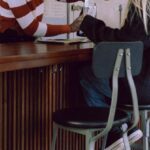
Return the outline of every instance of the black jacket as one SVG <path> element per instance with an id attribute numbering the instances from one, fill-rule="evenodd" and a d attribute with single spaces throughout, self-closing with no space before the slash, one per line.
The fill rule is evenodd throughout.
<path id="1" fill-rule="evenodd" d="M 144 27 L 144 25 L 140 17 L 135 13 L 136 9 L 132 6 L 129 12 L 126 20 L 124 26 L 120 29 L 114 29 L 107 26 L 106 26 L 104 22 L 93 17 L 88 15 L 85 17 L 80 27 L 80 28 L 85 34 L 89 39 L 95 43 L 103 41 L 143 41 L 144 45 L 144 54 L 143 65 L 142 70 L 140 75 L 134 78 L 139 98 L 139 103 L 146 104 L 150 104 L 150 36 L 146 34 Z M 124 79 L 120 81 L 121 87 L 121 89 L 119 93 L 121 93 L 121 97 L 124 97 L 125 101 L 129 100 L 130 101 L 128 96 L 130 95 L 131 97 L 129 90 L 128 85 L 124 83 Z"/>
<path id="2" fill-rule="evenodd" d="M 92 16 L 87 15 L 84 19 L 80 27 L 80 28 L 90 40 L 96 43 L 98 42 L 105 41 L 143 41 L 146 48 L 149 47 L 150 47 L 150 43 L 149 40 L 150 36 L 146 35 L 146 33 L 144 29 L 144 25 L 141 19 L 137 14 L 135 8 L 132 6 L 128 14 L 128 16 L 123 27 L 120 29 L 114 29 L 110 27 L 106 26 L 106 24 L 102 21 L 92 17 Z"/>

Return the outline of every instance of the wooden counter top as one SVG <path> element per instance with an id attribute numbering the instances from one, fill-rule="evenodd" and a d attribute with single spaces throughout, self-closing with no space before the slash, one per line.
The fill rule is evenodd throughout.
<path id="1" fill-rule="evenodd" d="M 42 43 L 24 42 L 20 42 L 18 43 L 10 43 L 0 44 L 0 72 L 22 69 L 37 67 L 46 66 L 46 65 L 62 63 L 79 61 L 83 61 L 90 60 L 92 55 L 92 53 L 93 43 L 72 44 L 62 45 L 64 44 L 46 44 Z"/>

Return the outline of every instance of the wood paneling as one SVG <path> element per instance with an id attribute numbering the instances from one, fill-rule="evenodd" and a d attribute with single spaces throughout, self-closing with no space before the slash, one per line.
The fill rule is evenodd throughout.
<path id="1" fill-rule="evenodd" d="M 73 107 L 70 105 L 78 104 L 79 99 L 79 95 L 77 90 L 78 85 L 76 81 L 77 79 L 77 74 L 76 65 L 70 64 L 61 64 L 57 65 L 54 65 L 38 68 L 22 70 L 9 72 L 5 72 L 0 74 L 0 150 L 50 150 L 50 144 L 52 140 L 52 113 L 57 110 L 66 107 Z M 84 137 L 71 133 L 63 131 L 60 131 L 57 143 L 57 150 L 84 150 Z"/>

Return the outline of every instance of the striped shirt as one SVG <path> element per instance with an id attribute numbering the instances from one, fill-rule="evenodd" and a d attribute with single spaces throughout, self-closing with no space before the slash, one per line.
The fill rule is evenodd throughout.
<path id="1" fill-rule="evenodd" d="M 64 33 L 68 33 L 70 32 L 70 28 L 69 25 L 52 25 L 42 22 L 42 18 L 44 11 L 44 4 L 43 0 L 0 0 L 0 33 L 2 33 L 8 29 L 12 29 L 16 30 L 21 33 L 26 34 L 37 37 L 40 36 L 48 36 L 60 34 Z"/>

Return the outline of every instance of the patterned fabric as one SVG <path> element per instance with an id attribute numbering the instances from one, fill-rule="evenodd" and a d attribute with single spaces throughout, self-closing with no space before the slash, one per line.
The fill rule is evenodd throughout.
<path id="1" fill-rule="evenodd" d="M 55 35 L 63 33 L 67 33 L 70 32 L 70 27 L 67 25 L 53 25 L 47 24 L 42 22 L 42 18 L 44 11 L 44 4 L 43 0 L 0 0 L 0 33 L 2 33 L 6 31 L 8 29 L 13 29 L 17 31 L 21 34 L 26 33 L 24 34 L 32 35 L 38 37 L 38 36 Z"/>

